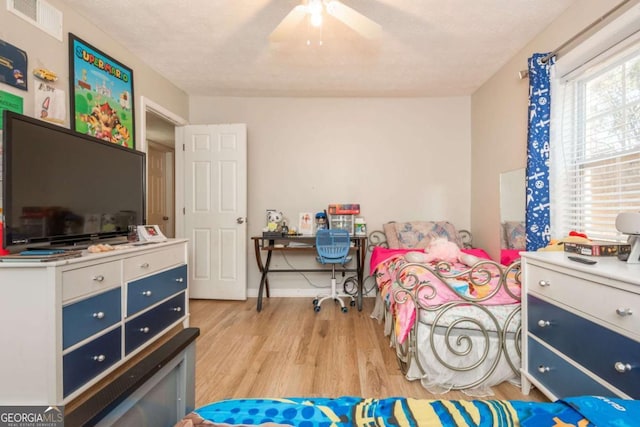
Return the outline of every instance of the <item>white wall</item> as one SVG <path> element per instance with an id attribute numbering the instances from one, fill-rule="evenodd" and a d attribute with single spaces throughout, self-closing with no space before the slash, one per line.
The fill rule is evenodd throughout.
<path id="1" fill-rule="evenodd" d="M 264 209 L 281 208 L 292 220 L 301 211 L 316 211 L 333 202 L 360 202 L 370 231 L 388 220 L 448 219 L 461 228 L 470 228 L 474 235 L 474 242 L 496 258 L 499 250 L 499 173 L 526 166 L 526 149 L 528 81 L 517 78 L 517 72 L 526 68 L 526 59 L 534 52 L 551 51 L 617 4 L 619 0 L 580 0 L 509 61 L 470 98 L 335 99 L 213 98 L 189 97 L 59 0 L 48 0 L 64 13 L 64 41 L 58 41 L 0 7 L 0 38 L 26 51 L 29 56 L 29 93 L 0 83 L 0 89 L 23 97 L 27 116 L 35 114 L 32 68 L 44 67 L 54 71 L 60 76 L 55 86 L 68 92 L 68 31 L 75 34 L 133 69 L 137 125 L 141 124 L 140 97 L 145 96 L 179 116 L 188 117 L 194 123 L 244 122 L 249 126 L 249 233 L 258 234 L 263 225 Z M 295 288 L 301 279 L 282 275 L 272 281 L 273 287 Z M 249 248 L 249 291 L 257 286 L 257 268 Z M 139 146 L 140 125 L 136 127 L 136 139 Z"/>
<path id="2" fill-rule="evenodd" d="M 316 212 L 325 209 L 329 203 L 359 203 L 369 231 L 380 229 L 383 223 L 393 220 L 449 220 L 460 228 L 468 228 L 470 223 L 470 101 L 469 97 L 427 98 L 274 98 L 190 97 L 190 120 L 191 124 L 246 123 L 248 130 L 248 207 L 249 235 L 260 235 L 265 222 L 265 210 L 269 208 L 279 209 L 296 224 L 299 212 Z M 307 294 L 314 291 L 298 274 L 278 274 L 270 279 L 273 295 Z M 248 247 L 249 295 L 255 295 L 259 278 L 252 247 Z M 308 265 L 308 258 L 286 257 L 296 267 Z M 328 284 L 328 275 L 313 276 L 313 283 Z M 274 268 L 287 262 L 278 256 L 273 262 Z"/>
<path id="3" fill-rule="evenodd" d="M 576 2 L 546 29 L 536 37 L 521 51 L 510 60 L 480 88 L 472 95 L 471 102 L 472 131 L 471 228 L 474 234 L 474 243 L 488 251 L 494 259 L 498 259 L 500 243 L 499 176 L 501 172 L 526 167 L 526 153 L 528 98 L 528 79 L 518 79 L 518 71 L 527 69 L 527 58 L 533 54 L 552 51 L 564 43 L 618 4 L 621 0 L 581 0 Z"/>

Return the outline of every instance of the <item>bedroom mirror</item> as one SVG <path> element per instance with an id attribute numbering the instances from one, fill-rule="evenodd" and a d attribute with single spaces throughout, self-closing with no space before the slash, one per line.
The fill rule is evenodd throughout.
<path id="1" fill-rule="evenodd" d="M 525 221 L 525 168 L 515 170 L 501 173 L 500 176 L 500 208 L 501 222 L 510 221 Z"/>
<path id="2" fill-rule="evenodd" d="M 503 263 L 509 261 L 518 256 L 516 251 L 524 250 L 526 245 L 525 230 L 526 193 L 525 184 L 525 168 L 504 172 L 500 174 L 500 217 L 501 225 L 500 230 L 501 234 L 500 238 L 501 244 L 501 256 Z"/>

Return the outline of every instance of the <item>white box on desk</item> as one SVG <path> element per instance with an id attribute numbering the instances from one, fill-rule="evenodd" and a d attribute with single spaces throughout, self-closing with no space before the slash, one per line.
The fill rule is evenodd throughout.
<path id="1" fill-rule="evenodd" d="M 348 231 L 352 236 L 354 233 L 354 221 L 355 215 L 330 215 L 330 221 L 329 219 L 330 228 L 335 229 L 342 229 Z"/>

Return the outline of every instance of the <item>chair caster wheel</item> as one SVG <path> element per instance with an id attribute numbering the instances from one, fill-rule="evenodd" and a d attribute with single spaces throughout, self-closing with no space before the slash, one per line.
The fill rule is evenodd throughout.
<path id="1" fill-rule="evenodd" d="M 356 302 L 353 300 L 350 301 L 350 306 L 352 306 L 352 307 L 356 305 Z"/>
<path id="2" fill-rule="evenodd" d="M 342 309 L 341 309 L 343 313 L 347 313 L 348 311 L 347 307 L 342 307 Z"/>
<path id="3" fill-rule="evenodd" d="M 314 308 L 315 313 L 316 312 L 319 312 L 321 308 L 321 307 L 316 305 Z"/>
<path id="4" fill-rule="evenodd" d="M 318 302 L 318 299 L 314 299 L 313 301 L 313 305 L 316 306 L 317 306 Z"/>

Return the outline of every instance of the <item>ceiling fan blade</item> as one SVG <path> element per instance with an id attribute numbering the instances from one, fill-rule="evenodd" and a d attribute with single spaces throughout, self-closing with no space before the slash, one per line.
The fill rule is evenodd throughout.
<path id="1" fill-rule="evenodd" d="M 330 0 L 327 4 L 327 12 L 334 17 L 357 32 L 362 36 L 366 38 L 373 39 L 378 38 L 381 34 L 382 27 L 379 24 L 363 15 L 355 10 L 345 5 L 341 2 L 337 0 Z"/>
<path id="2" fill-rule="evenodd" d="M 281 42 L 290 38 L 293 31 L 306 17 L 306 9 L 304 5 L 295 6 L 280 23 L 269 36 L 269 40 L 272 42 Z"/>

